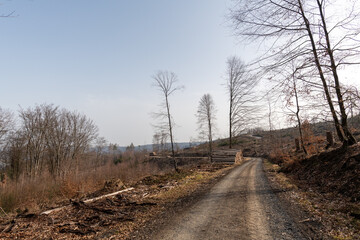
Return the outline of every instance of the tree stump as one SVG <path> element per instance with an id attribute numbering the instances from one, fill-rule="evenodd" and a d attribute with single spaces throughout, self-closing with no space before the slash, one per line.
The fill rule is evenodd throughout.
<path id="1" fill-rule="evenodd" d="M 332 133 L 333 132 L 326 132 L 327 146 L 328 147 L 330 147 L 334 145 L 334 139 Z"/>
<path id="2" fill-rule="evenodd" d="M 295 138 L 295 145 L 297 153 L 299 150 L 300 152 L 300 143 L 298 138 Z"/>

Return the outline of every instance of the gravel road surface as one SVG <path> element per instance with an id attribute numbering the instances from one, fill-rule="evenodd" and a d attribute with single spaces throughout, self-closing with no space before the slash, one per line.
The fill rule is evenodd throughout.
<path id="1" fill-rule="evenodd" d="M 265 239 L 306 239 L 301 233 L 296 224 L 289 216 L 282 207 L 277 197 L 270 187 L 267 179 L 263 171 L 261 158 L 253 158 L 234 169 L 218 183 L 217 183 L 205 197 L 187 210 L 169 221 L 164 227 L 154 232 L 150 239 L 188 240 L 201 239 L 254 239 L 258 240 Z"/>

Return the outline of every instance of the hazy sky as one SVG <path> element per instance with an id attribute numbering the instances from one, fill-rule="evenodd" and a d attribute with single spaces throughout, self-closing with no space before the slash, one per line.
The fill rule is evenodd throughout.
<path id="1" fill-rule="evenodd" d="M 237 54 L 245 60 L 252 55 L 247 48 L 239 44 L 232 35 L 225 17 L 232 0 L 183 0 L 179 1 L 161 0 L 75 0 L 50 1 L 46 0 L 29 0 L 9 1 L 1 0 L 0 13 L 5 14 L 15 11 L 12 18 L 0 18 L 0 83 L 0 107 L 15 111 L 42 103 L 51 103 L 85 114 L 97 124 L 101 135 L 111 142 L 126 146 L 132 142 L 136 145 L 151 143 L 154 130 L 151 124 L 156 122 L 151 118 L 150 113 L 156 111 L 162 99 L 160 95 L 152 85 L 152 75 L 159 70 L 167 70 L 175 72 L 178 76 L 180 84 L 185 85 L 185 89 L 171 97 L 171 108 L 176 123 L 175 136 L 176 141 L 187 141 L 198 136 L 195 115 L 200 97 L 209 92 L 213 97 L 218 109 L 218 134 L 224 138 L 227 131 L 227 109 L 226 92 L 223 86 L 227 57 Z"/>

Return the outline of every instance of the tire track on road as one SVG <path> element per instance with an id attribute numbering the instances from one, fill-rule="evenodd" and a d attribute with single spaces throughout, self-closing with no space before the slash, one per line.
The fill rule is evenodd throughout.
<path id="1" fill-rule="evenodd" d="M 262 160 L 258 158 L 253 158 L 234 169 L 211 189 L 209 193 L 204 196 L 204 198 L 196 203 L 186 211 L 180 214 L 170 221 L 162 229 L 150 236 L 150 239 L 188 240 L 201 239 L 254 239 L 258 240 L 263 239 L 304 239 L 296 225 L 289 216 L 282 208 L 276 196 L 271 189 L 268 183 L 262 168 Z"/>

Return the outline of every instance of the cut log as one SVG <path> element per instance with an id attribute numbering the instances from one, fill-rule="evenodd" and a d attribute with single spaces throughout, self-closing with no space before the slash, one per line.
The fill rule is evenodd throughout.
<path id="1" fill-rule="evenodd" d="M 233 149 L 235 150 L 224 150 L 214 151 L 212 155 L 212 158 L 214 163 L 233 164 L 238 164 L 242 162 L 243 160 L 242 152 L 241 150 L 237 150 Z"/>
<path id="2" fill-rule="evenodd" d="M 125 192 L 135 189 L 133 188 L 128 188 L 126 189 L 112 193 L 101 196 L 94 198 L 83 201 L 85 203 L 87 203 L 99 200 L 99 199 L 111 197 L 115 196 L 123 192 Z M 72 205 L 67 205 L 62 207 L 61 207 L 45 211 L 40 214 L 41 215 L 46 215 L 50 214 L 54 212 L 56 212 L 71 206 Z"/>

